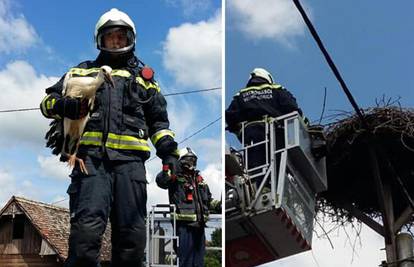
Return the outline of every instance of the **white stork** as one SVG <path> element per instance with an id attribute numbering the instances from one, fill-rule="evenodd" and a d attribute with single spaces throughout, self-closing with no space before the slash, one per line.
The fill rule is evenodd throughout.
<path id="1" fill-rule="evenodd" d="M 110 82 L 112 86 L 114 85 L 111 74 L 112 70 L 111 67 L 105 65 L 101 67 L 96 77 L 75 76 L 70 72 L 67 73 L 64 79 L 63 86 L 62 95 L 66 97 L 76 98 L 80 98 L 80 100 L 88 99 L 88 103 L 89 111 L 93 109 L 96 91 L 105 81 Z M 76 161 L 79 161 L 81 172 L 88 174 L 83 160 L 76 157 L 76 155 L 80 141 L 82 135 L 87 122 L 89 119 L 89 112 L 86 116 L 77 120 L 73 120 L 65 117 L 63 121 L 64 133 L 64 141 L 61 154 L 68 159 L 68 164 L 71 168 L 75 166 Z"/>

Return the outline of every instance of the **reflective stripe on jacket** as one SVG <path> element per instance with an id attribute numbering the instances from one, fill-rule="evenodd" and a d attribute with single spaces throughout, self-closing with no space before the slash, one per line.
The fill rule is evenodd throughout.
<path id="1" fill-rule="evenodd" d="M 264 116 L 277 117 L 297 110 L 301 116 L 302 112 L 298 106 L 295 98 L 289 91 L 279 84 L 271 84 L 260 82 L 251 84 L 247 87 L 242 89 L 234 96 L 232 101 L 225 112 L 225 117 L 228 128 L 231 132 L 237 133 L 240 129 L 240 123 L 244 121 L 253 121 L 262 120 Z"/>
<path id="2" fill-rule="evenodd" d="M 79 154 L 85 153 L 89 155 L 102 157 L 105 152 L 111 160 L 132 160 L 138 157 L 145 160 L 149 157 L 150 148 L 147 140 L 150 136 L 159 157 L 163 158 L 169 155 L 175 155 L 176 145 L 173 132 L 169 129 L 169 123 L 165 99 L 161 93 L 159 85 L 153 80 L 145 80 L 140 76 L 139 67 L 127 67 L 118 69 L 113 69 L 111 73 L 115 87 L 106 82 L 97 90 L 93 109 L 90 113 L 90 117 L 85 127 L 84 133 L 80 141 Z M 64 76 L 58 83 L 46 89 L 47 95 L 41 103 L 41 109 L 44 117 L 59 119 L 52 111 L 54 102 L 56 97 L 61 97 Z M 100 65 L 95 61 L 87 61 L 69 70 L 74 77 L 95 77 L 99 71 Z"/>

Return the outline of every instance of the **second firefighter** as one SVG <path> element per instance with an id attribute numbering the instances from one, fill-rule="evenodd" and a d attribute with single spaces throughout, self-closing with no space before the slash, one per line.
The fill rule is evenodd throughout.
<path id="1" fill-rule="evenodd" d="M 196 168 L 197 162 L 197 155 L 188 147 L 181 150 L 178 167 L 176 175 L 170 175 L 167 167 L 157 175 L 156 180 L 158 186 L 164 189 L 168 189 L 170 203 L 176 205 L 177 234 L 179 238 L 179 245 L 175 247 L 179 260 L 179 267 L 204 266 L 205 242 L 205 228 L 209 213 L 210 205 L 212 197 L 208 186 Z"/>

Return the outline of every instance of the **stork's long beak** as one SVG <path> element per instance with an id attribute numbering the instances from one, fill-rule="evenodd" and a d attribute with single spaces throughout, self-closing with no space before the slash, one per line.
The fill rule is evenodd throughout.
<path id="1" fill-rule="evenodd" d="M 109 73 L 104 73 L 104 78 L 106 82 L 110 83 L 113 88 L 115 85 L 111 74 Z"/>

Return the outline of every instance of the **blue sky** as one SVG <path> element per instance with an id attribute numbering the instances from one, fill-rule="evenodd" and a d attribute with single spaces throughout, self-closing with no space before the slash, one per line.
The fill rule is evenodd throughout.
<path id="1" fill-rule="evenodd" d="M 44 96 L 44 89 L 54 83 L 71 67 L 76 65 L 82 61 L 96 58 L 98 52 L 93 41 L 93 34 L 96 22 L 103 13 L 114 7 L 126 12 L 135 23 L 137 32 L 137 56 L 153 68 L 163 94 L 221 86 L 221 48 L 222 44 L 221 1 L 199 0 L 129 1 L 48 1 L 0 0 L 0 87 L 2 91 L 0 98 L 0 110 L 37 107 Z M 4 204 L 13 194 L 49 203 L 66 198 L 66 190 L 70 181 L 67 176 L 70 172 L 45 146 L 44 135 L 47 130 L 48 120 L 42 117 L 39 111 L 0 113 L 0 187 L 0 203 Z M 178 142 L 221 116 L 221 92 L 219 90 L 206 93 L 167 97 L 169 115 L 172 129 L 176 132 Z M 220 199 L 221 173 L 221 123 L 217 122 L 206 130 L 179 146 L 191 146 L 199 156 L 199 168 L 212 188 L 215 197 Z M 161 168 L 160 159 L 147 162 L 147 178 L 150 183 L 148 188 L 149 204 L 168 201 L 167 192 L 156 187 L 153 178 Z M 67 200 L 60 205 L 67 205 Z"/>
<path id="2" fill-rule="evenodd" d="M 288 0 L 265 0 L 252 2 L 247 0 L 228 0 L 226 7 L 226 26 L 225 106 L 229 105 L 233 95 L 246 84 L 249 73 L 254 67 L 264 67 L 272 73 L 276 81 L 290 90 L 296 97 L 305 114 L 313 121 L 319 120 L 323 103 L 324 87 L 327 87 L 327 98 L 325 116 L 334 114 L 339 110 L 352 111 L 351 107 L 337 82 L 295 8 L 293 2 Z M 413 17 L 414 3 L 410 1 L 338 1 L 304 0 L 300 1 L 305 7 L 326 47 L 359 105 L 364 108 L 375 106 L 375 99 L 384 96 L 396 99 L 401 96 L 400 104 L 404 107 L 412 107 L 414 103 L 414 79 L 413 70 L 414 52 Z M 358 248 L 352 261 L 352 253 L 344 233 L 335 233 L 332 237 L 336 250 L 331 249 L 327 240 L 314 239 L 314 251 L 309 252 L 265 265 L 270 266 L 318 266 L 322 267 L 369 266 L 379 265 L 385 254 L 379 251 L 384 247 L 383 239 L 365 227 L 362 237 L 362 246 Z M 226 144 L 237 145 L 237 140 L 226 133 Z"/>

